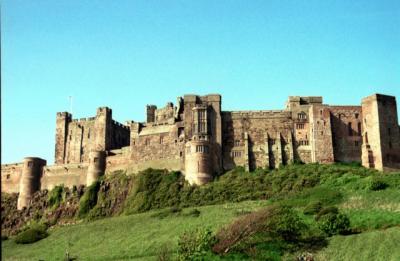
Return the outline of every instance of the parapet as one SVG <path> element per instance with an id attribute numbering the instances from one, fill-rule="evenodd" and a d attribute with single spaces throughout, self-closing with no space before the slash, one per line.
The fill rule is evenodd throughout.
<path id="1" fill-rule="evenodd" d="M 288 101 L 288 102 L 293 103 L 299 103 L 300 105 L 317 104 L 322 104 L 323 100 L 322 96 L 289 96 Z"/>
<path id="2" fill-rule="evenodd" d="M 106 112 L 111 113 L 112 111 L 112 109 L 108 107 L 104 106 L 106 107 L 101 107 L 97 108 L 97 114 L 106 113 Z"/>
<path id="3" fill-rule="evenodd" d="M 380 102 L 382 101 L 395 102 L 396 100 L 395 96 L 394 96 L 379 94 L 376 93 L 376 94 L 371 95 L 363 98 L 362 101 L 362 103 L 375 100 L 376 101 Z"/>
<path id="4" fill-rule="evenodd" d="M 57 112 L 57 118 L 63 118 L 72 119 L 72 114 L 68 112 Z"/>

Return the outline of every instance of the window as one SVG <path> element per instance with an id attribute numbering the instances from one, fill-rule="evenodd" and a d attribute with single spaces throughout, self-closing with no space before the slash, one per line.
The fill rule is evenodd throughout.
<path id="1" fill-rule="evenodd" d="M 389 141 L 389 148 L 392 149 L 392 143 L 393 142 Z"/>
<path id="2" fill-rule="evenodd" d="M 196 152 L 201 153 L 209 153 L 209 147 L 204 145 L 197 145 L 196 148 Z"/>
<path id="3" fill-rule="evenodd" d="M 350 121 L 348 124 L 348 134 L 349 136 L 353 136 L 352 124 Z"/>
<path id="4" fill-rule="evenodd" d="M 180 157 L 184 156 L 183 155 L 182 151 L 180 151 Z"/>
<path id="5" fill-rule="evenodd" d="M 320 114 L 322 117 L 323 110 L 320 110 Z"/>
<path id="6" fill-rule="evenodd" d="M 90 137 L 90 129 L 88 132 L 87 138 L 89 139 Z"/>
<path id="7" fill-rule="evenodd" d="M 178 130 L 178 137 L 184 136 L 184 128 L 183 127 L 179 127 Z"/>
<path id="8" fill-rule="evenodd" d="M 354 144 L 356 147 L 359 146 L 359 141 L 354 141 Z"/>
<path id="9" fill-rule="evenodd" d="M 31 161 L 28 162 L 28 167 L 32 167 L 33 166 L 33 162 Z"/>
<path id="10" fill-rule="evenodd" d="M 7 174 L 6 179 L 10 179 L 10 174 Z"/>
<path id="11" fill-rule="evenodd" d="M 147 137 L 147 139 L 145 139 L 145 144 L 146 146 L 150 145 L 150 141 Z"/>
<path id="12" fill-rule="evenodd" d="M 96 156 L 94 159 L 94 163 L 95 163 L 99 160 L 98 159 Z"/>
<path id="13" fill-rule="evenodd" d="M 355 113 L 355 118 L 358 119 L 359 115 L 358 113 Z"/>
<path id="14" fill-rule="evenodd" d="M 388 128 L 388 133 L 389 137 L 391 134 L 391 130 L 392 129 Z"/>
<path id="15" fill-rule="evenodd" d="M 235 148 L 236 147 L 240 146 L 240 140 L 235 140 L 234 143 Z"/>
<path id="16" fill-rule="evenodd" d="M 242 156 L 242 152 L 240 151 L 233 151 L 232 154 L 233 157 L 236 158 L 241 157 Z"/>
<path id="17" fill-rule="evenodd" d="M 357 127 L 359 136 L 361 136 L 362 131 L 361 130 L 361 122 L 358 122 Z"/>
<path id="18" fill-rule="evenodd" d="M 160 136 L 160 142 L 159 140 L 160 144 L 162 144 L 164 143 L 164 137 L 162 136 Z"/>
<path id="19" fill-rule="evenodd" d="M 299 129 L 304 129 L 304 126 L 306 126 L 302 123 L 298 123 L 297 125 L 296 123 L 296 128 Z"/>
<path id="20" fill-rule="evenodd" d="M 298 145 L 303 146 L 304 145 L 305 146 L 309 145 L 309 141 L 307 140 L 299 140 L 298 143 Z"/>
<path id="21" fill-rule="evenodd" d="M 136 144 L 135 139 L 132 140 L 132 141 L 133 146 L 134 145 Z"/>
<path id="22" fill-rule="evenodd" d="M 302 113 L 298 113 L 298 119 L 306 119 L 307 117 L 305 112 L 300 112 Z"/>

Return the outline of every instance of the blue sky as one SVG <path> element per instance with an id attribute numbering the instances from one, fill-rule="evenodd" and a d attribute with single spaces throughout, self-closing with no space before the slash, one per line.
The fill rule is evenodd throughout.
<path id="1" fill-rule="evenodd" d="M 69 110 L 68 96 L 73 96 L 73 118 L 94 116 L 97 106 L 110 106 L 113 110 L 113 118 L 121 122 L 128 120 L 144 121 L 144 106 L 149 103 L 164 106 L 167 101 L 175 101 L 177 96 L 190 93 L 204 94 L 219 93 L 223 95 L 223 110 L 282 109 L 288 95 L 322 95 L 326 104 L 359 104 L 362 97 L 378 92 L 393 95 L 400 100 L 400 1 L 367 0 L 343 1 L 316 0 L 292 1 L 273 0 L 215 1 L 172 1 L 55 0 L 3 0 L 1 8 L 2 138 L 2 163 L 16 162 L 27 156 L 37 156 L 47 159 L 50 165 L 54 160 L 55 120 L 56 112 Z"/>

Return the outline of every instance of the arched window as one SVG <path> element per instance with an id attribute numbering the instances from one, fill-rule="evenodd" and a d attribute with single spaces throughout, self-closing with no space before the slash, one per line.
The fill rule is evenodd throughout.
<path id="1" fill-rule="evenodd" d="M 307 116 L 305 112 L 302 112 L 298 113 L 298 119 L 307 119 Z"/>

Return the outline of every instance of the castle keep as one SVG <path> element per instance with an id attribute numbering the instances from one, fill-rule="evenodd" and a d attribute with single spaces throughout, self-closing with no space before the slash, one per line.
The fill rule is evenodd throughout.
<path id="1" fill-rule="evenodd" d="M 240 111 L 221 111 L 221 96 L 217 94 L 203 96 L 187 95 L 178 98 L 175 105 L 169 102 L 164 108 L 158 108 L 154 105 L 146 105 L 146 122 L 130 121 L 122 124 L 112 119 L 112 110 L 106 107 L 98 108 L 94 118 L 73 119 L 71 114 L 67 112 L 57 113 L 56 124 L 55 164 L 50 166 L 42 158 L 26 157 L 22 163 L 2 165 L 2 191 L 10 193 L 19 193 L 18 209 L 27 206 L 33 193 L 41 189 L 51 189 L 57 185 L 63 184 L 68 187 L 90 184 L 106 173 L 121 169 L 136 172 L 150 167 L 181 171 L 185 176 L 189 183 L 201 185 L 212 180 L 214 175 L 238 166 L 243 166 L 249 171 L 259 168 L 274 168 L 297 161 L 308 163 L 359 162 L 365 167 L 388 171 L 400 169 L 400 137 L 395 96 L 375 94 L 361 100 L 361 106 L 337 106 L 323 104 L 322 97 L 308 97 L 290 96 L 284 110 Z"/>

